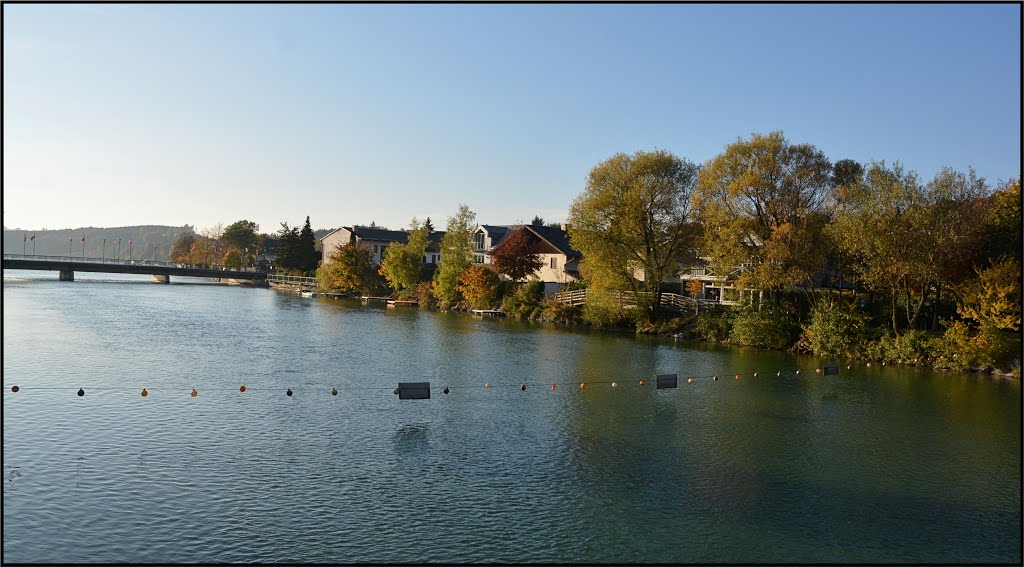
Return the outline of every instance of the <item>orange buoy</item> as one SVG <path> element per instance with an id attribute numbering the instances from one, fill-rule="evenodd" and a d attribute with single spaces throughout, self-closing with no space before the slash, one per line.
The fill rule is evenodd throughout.
<path id="1" fill-rule="evenodd" d="M 491 388 L 491 384 L 490 383 L 486 383 L 485 386 L 485 388 Z"/>
<path id="2" fill-rule="evenodd" d="M 640 380 L 639 383 L 641 386 L 645 385 L 645 381 L 644 380 Z"/>
<path id="3" fill-rule="evenodd" d="M 551 390 L 553 391 L 557 390 L 557 385 L 553 384 L 552 383 Z"/>
<path id="4" fill-rule="evenodd" d="M 585 389 L 586 387 L 586 383 L 581 383 L 580 385 L 581 389 Z"/>
<path id="5" fill-rule="evenodd" d="M 240 392 L 245 392 L 246 390 L 246 386 L 242 385 L 239 389 Z"/>
<path id="6" fill-rule="evenodd" d="M 735 380 L 740 380 L 740 375 L 736 375 L 735 378 Z"/>
<path id="7" fill-rule="evenodd" d="M 148 391 L 144 388 L 141 392 L 141 396 L 143 397 L 147 397 L 148 395 Z"/>
<path id="8" fill-rule="evenodd" d="M 15 393 L 16 393 L 21 389 L 16 385 L 14 386 L 12 386 L 11 391 Z"/>
<path id="9" fill-rule="evenodd" d="M 820 373 L 821 371 L 821 369 L 819 368 L 817 368 L 815 369 L 816 373 Z"/>
<path id="10" fill-rule="evenodd" d="M 196 390 L 197 389 L 192 389 L 191 393 L 191 397 L 197 397 L 198 393 Z"/>

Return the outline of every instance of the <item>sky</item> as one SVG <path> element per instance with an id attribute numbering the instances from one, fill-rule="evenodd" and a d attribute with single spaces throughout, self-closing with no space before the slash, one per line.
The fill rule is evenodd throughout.
<path id="1" fill-rule="evenodd" d="M 207 228 L 247 218 L 269 233 L 310 219 L 313 229 L 375 223 L 395 229 L 429 216 L 439 230 L 463 203 L 485 224 L 565 220 L 572 200 L 584 190 L 589 170 L 615 154 L 663 149 L 701 165 L 741 138 L 780 129 L 792 143 L 811 143 L 833 160 L 898 162 L 929 180 L 943 165 L 965 172 L 970 166 L 992 183 L 1020 177 L 1021 107 L 1020 4 L 528 5 L 176 4 L 4 4 L 3 9 L 3 225 L 26 230 L 151 224 Z"/>

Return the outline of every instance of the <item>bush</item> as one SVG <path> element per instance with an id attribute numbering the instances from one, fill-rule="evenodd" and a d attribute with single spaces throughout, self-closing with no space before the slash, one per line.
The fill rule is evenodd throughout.
<path id="1" fill-rule="evenodd" d="M 541 317 L 542 321 L 566 324 L 571 324 L 579 322 L 581 317 L 581 310 L 580 306 L 574 306 L 551 299 L 545 299 L 540 302 Z"/>
<path id="2" fill-rule="evenodd" d="M 845 302 L 837 304 L 822 302 L 815 305 L 811 311 L 811 320 L 803 329 L 803 333 L 797 344 L 797 348 L 822 356 L 837 356 L 856 357 L 862 354 L 868 341 L 868 327 L 869 317 L 856 308 L 855 304 Z"/>
<path id="3" fill-rule="evenodd" d="M 778 304 L 767 302 L 762 302 L 759 307 L 748 305 L 741 307 L 736 315 L 729 337 L 730 342 L 741 345 L 781 350 L 788 349 L 795 341 L 799 332 L 799 327 L 786 307 Z"/>
<path id="4" fill-rule="evenodd" d="M 430 309 L 437 307 L 437 300 L 434 293 L 433 284 L 431 281 L 426 281 L 418 284 L 416 291 L 416 298 L 420 307 Z"/>
<path id="5" fill-rule="evenodd" d="M 542 316 L 541 302 L 543 298 L 543 283 L 538 280 L 534 280 L 519 284 L 510 281 L 500 308 L 507 317 L 529 320 L 537 320 Z"/>
<path id="6" fill-rule="evenodd" d="M 720 342 L 727 340 L 732 329 L 736 311 L 730 307 L 726 306 L 716 306 L 701 309 L 696 318 L 694 329 L 697 336 L 705 340 Z"/>
<path id="7" fill-rule="evenodd" d="M 973 334 L 967 324 L 962 321 L 955 321 L 948 324 L 943 335 L 934 341 L 934 353 L 936 364 L 958 368 L 970 368 L 993 367 L 1006 362 L 1012 353 L 1008 342 L 994 325 L 986 325 Z"/>
<path id="8" fill-rule="evenodd" d="M 907 331 L 900 335 L 895 335 L 886 329 L 876 340 L 870 342 L 865 346 L 864 353 L 868 359 L 890 363 L 918 363 L 933 357 L 936 341 L 928 332 L 919 330 Z"/>

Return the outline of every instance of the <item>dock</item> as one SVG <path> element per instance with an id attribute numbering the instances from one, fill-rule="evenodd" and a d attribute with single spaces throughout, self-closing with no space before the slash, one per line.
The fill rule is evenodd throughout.
<path id="1" fill-rule="evenodd" d="M 485 316 L 502 316 L 504 315 L 502 311 L 497 309 L 491 309 L 487 310 L 481 309 L 476 309 L 472 310 L 473 315 L 478 315 L 482 317 Z"/>
<path id="2" fill-rule="evenodd" d="M 376 301 L 379 302 L 387 302 L 393 300 L 389 297 L 369 296 L 361 296 L 360 299 L 364 302 Z"/>
<path id="3" fill-rule="evenodd" d="M 387 306 L 392 308 L 398 306 L 417 306 L 419 301 L 411 300 L 387 300 Z"/>

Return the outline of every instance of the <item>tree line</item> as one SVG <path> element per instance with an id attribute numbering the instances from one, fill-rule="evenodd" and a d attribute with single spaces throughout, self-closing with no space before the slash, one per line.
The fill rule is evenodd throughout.
<path id="1" fill-rule="evenodd" d="M 407 243 L 388 245 L 379 267 L 372 266 L 372 253 L 352 245 L 331 252 L 335 261 L 317 271 L 324 289 L 393 293 L 443 308 L 501 306 L 506 313 L 551 320 L 578 320 L 595 325 L 630 325 L 641 331 L 682 329 L 702 338 L 773 348 L 793 348 L 829 355 L 865 356 L 903 361 L 932 358 L 992 361 L 977 352 L 997 353 L 1008 332 L 1020 331 L 1021 212 L 1019 178 L 993 185 L 974 172 L 944 168 L 927 181 L 898 163 L 831 160 L 813 145 L 792 143 L 779 131 L 739 139 L 701 166 L 662 150 L 615 155 L 593 167 L 584 189 L 572 203 L 567 225 L 572 245 L 582 253 L 580 286 L 592 290 L 582 311 L 544 303 L 537 285 L 522 281 L 540 267 L 530 242 L 506 242 L 490 266 L 474 264 L 471 236 L 476 217 L 464 204 L 450 219 L 441 245 L 442 261 L 435 271 L 425 269 L 422 260 L 430 232 L 414 218 Z M 660 295 L 666 288 L 679 293 L 680 268 L 697 265 L 728 278 L 737 290 L 754 290 L 731 298 L 743 301 L 735 308 L 705 311 L 700 317 L 682 318 L 661 310 Z M 613 299 L 620 290 L 638 292 L 639 309 L 624 309 Z M 684 291 L 698 296 L 702 285 L 692 283 Z"/>
<path id="2" fill-rule="evenodd" d="M 293 275 L 313 275 L 320 262 L 320 253 L 316 250 L 317 232 L 324 234 L 331 230 L 313 231 L 308 215 L 302 228 L 290 227 L 287 222 L 282 222 L 279 230 L 275 234 L 259 233 L 259 224 L 245 219 L 234 222 L 225 227 L 219 224 L 198 233 L 192 231 L 182 234 L 174 241 L 169 254 L 170 261 L 190 265 L 219 265 L 239 269 L 253 267 L 259 255 L 269 255 L 273 257 L 272 271 Z"/>

